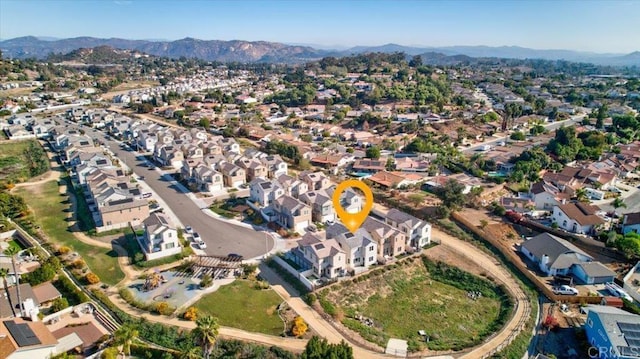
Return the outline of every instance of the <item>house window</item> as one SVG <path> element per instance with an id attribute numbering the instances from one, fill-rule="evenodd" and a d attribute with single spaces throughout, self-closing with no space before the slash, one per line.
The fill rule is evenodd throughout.
<path id="1" fill-rule="evenodd" d="M 563 225 L 561 226 L 566 227 L 567 223 L 567 220 L 564 220 L 563 223 Z"/>
<path id="2" fill-rule="evenodd" d="M 369 249 L 371 251 L 375 250 L 374 249 L 374 246 L 370 246 Z"/>
<path id="3" fill-rule="evenodd" d="M 165 246 L 165 249 L 170 249 L 175 248 L 175 243 L 173 242 L 169 242 L 171 243 L 167 243 Z"/>
<path id="4" fill-rule="evenodd" d="M 593 321 L 590 317 L 587 322 L 588 325 L 591 329 L 593 326 Z"/>

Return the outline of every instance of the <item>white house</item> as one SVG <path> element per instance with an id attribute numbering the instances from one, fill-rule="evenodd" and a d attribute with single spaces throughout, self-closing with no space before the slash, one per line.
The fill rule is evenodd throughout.
<path id="1" fill-rule="evenodd" d="M 589 234 L 593 233 L 596 227 L 605 223 L 603 219 L 596 215 L 596 213 L 599 209 L 598 207 L 579 202 L 577 203 L 570 203 L 553 206 L 552 222 L 557 224 L 561 228 L 570 232 L 581 234 Z"/>
<path id="2" fill-rule="evenodd" d="M 298 252 L 303 254 L 304 259 L 309 263 L 315 275 L 321 277 L 332 279 L 345 274 L 346 270 L 346 265 L 347 255 L 335 239 L 328 239 L 324 240 L 317 236 L 311 233 L 306 233 L 298 243 Z"/>
<path id="3" fill-rule="evenodd" d="M 336 240 L 347 256 L 346 262 L 346 266 L 353 269 L 362 268 L 366 269 L 377 262 L 378 243 L 373 239 L 366 229 L 362 228 L 358 229 L 354 234 L 341 224 L 334 224 L 327 231 L 327 236 Z"/>
<path id="4" fill-rule="evenodd" d="M 182 251 L 179 240 L 176 227 L 164 214 L 156 212 L 152 214 L 143 221 L 144 233 L 143 237 L 138 237 L 139 244 L 144 253 L 147 260 L 155 259 L 177 254 Z"/>
<path id="5" fill-rule="evenodd" d="M 428 245 L 431 241 L 431 225 L 428 223 L 394 208 L 388 211 L 385 219 L 385 223 L 399 230 L 407 236 L 407 246 L 418 248 Z"/>
<path id="6" fill-rule="evenodd" d="M 258 205 L 263 208 L 273 204 L 275 200 L 286 194 L 285 191 L 282 187 L 277 181 L 273 181 L 267 180 L 263 178 L 257 178 L 249 183 L 250 191 L 250 200 Z"/>

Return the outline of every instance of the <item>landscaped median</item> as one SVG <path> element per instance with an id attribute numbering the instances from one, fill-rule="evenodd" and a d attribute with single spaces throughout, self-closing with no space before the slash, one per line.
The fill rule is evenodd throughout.
<path id="1" fill-rule="evenodd" d="M 93 273 L 97 275 L 102 282 L 113 286 L 124 278 L 124 274 L 120 268 L 117 260 L 118 254 L 112 249 L 93 246 L 77 240 L 71 232 L 68 222 L 70 217 L 71 204 L 67 194 L 60 194 L 58 181 L 54 180 L 40 184 L 16 189 L 13 193 L 24 198 L 33 213 L 17 221 L 33 234 L 44 237 L 54 245 L 69 247 L 73 252 L 77 252 Z"/>

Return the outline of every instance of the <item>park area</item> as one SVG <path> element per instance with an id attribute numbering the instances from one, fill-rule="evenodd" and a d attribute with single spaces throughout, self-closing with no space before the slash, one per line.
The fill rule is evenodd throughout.
<path id="1" fill-rule="evenodd" d="M 261 286 L 259 281 L 251 280 L 236 280 L 230 284 L 222 286 L 216 291 L 201 298 L 194 306 L 198 309 L 198 313 L 212 315 L 218 318 L 220 325 L 241 329 L 252 332 L 258 332 L 277 336 L 283 334 L 283 322 L 278 312 L 278 307 L 283 301 L 276 292 L 269 288 Z"/>
<path id="2" fill-rule="evenodd" d="M 425 257 L 414 257 L 357 277 L 352 281 L 340 283 L 319 292 L 318 297 L 322 309 L 368 341 L 384 347 L 390 338 L 406 339 L 412 352 L 425 350 L 440 351 L 459 350 L 477 345 L 486 337 L 500 328 L 508 318 L 511 308 L 509 299 L 503 291 L 492 282 L 443 263 L 430 261 Z"/>
<path id="3" fill-rule="evenodd" d="M 52 244 L 69 247 L 73 251 L 78 253 L 86 263 L 90 270 L 98 276 L 102 282 L 113 286 L 124 278 L 124 274 L 118 265 L 117 254 L 114 250 L 90 245 L 77 240 L 70 231 L 71 204 L 67 194 L 61 194 L 58 181 L 53 180 L 44 183 L 26 187 L 17 188 L 13 193 L 24 198 L 24 199 L 33 213 L 19 222 L 34 231 L 41 230 Z"/>

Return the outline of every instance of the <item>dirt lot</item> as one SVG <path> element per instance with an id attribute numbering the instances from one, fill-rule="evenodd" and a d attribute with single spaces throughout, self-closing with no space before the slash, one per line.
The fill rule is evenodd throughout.
<path id="1" fill-rule="evenodd" d="M 568 306 L 568 310 L 563 312 L 558 305 L 554 305 L 550 303 L 546 303 L 542 305 L 543 321 L 548 314 L 553 317 L 558 321 L 558 326 L 555 330 L 549 331 L 543 328 L 539 332 L 538 351 L 547 354 L 553 354 L 558 358 L 580 358 L 584 352 L 577 334 L 578 330 L 584 323 L 586 316 L 579 311 L 579 306 L 575 305 Z"/>
<path id="2" fill-rule="evenodd" d="M 424 252 L 429 258 L 435 261 L 441 261 L 453 266 L 457 267 L 463 270 L 476 275 L 481 275 L 485 273 L 485 269 L 477 265 L 462 258 L 454 251 L 449 247 L 439 245 L 434 247 L 430 248 Z"/>

